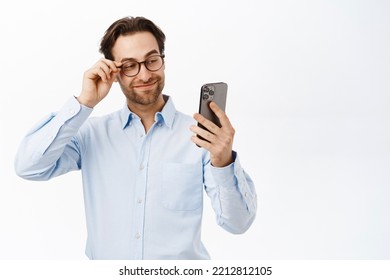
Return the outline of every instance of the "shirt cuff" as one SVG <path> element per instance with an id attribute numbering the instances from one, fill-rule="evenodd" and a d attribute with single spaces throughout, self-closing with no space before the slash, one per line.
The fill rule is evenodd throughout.
<path id="1" fill-rule="evenodd" d="M 90 115 L 92 113 L 93 109 L 79 103 L 76 97 L 71 97 L 68 101 L 58 113 L 58 118 L 62 120 L 64 124 L 66 122 L 73 127 L 75 127 L 79 128 L 85 121 Z M 72 119 L 71 123 L 68 121 Z"/>
<path id="2" fill-rule="evenodd" d="M 214 179 L 217 184 L 218 185 L 227 187 L 236 185 L 237 181 L 235 177 L 235 173 L 237 154 L 234 150 L 233 152 L 233 163 L 225 167 L 216 167 L 211 165 L 211 172 Z"/>

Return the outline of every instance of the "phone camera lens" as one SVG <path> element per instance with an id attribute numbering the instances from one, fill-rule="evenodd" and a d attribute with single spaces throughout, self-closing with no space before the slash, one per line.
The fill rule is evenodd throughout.
<path id="1" fill-rule="evenodd" d="M 205 93 L 203 95 L 203 100 L 205 100 L 209 99 L 209 95 Z"/>
<path id="2" fill-rule="evenodd" d="M 203 87 L 203 92 L 209 92 L 209 90 L 210 90 L 208 86 L 204 86 L 206 87 Z"/>
<path id="3" fill-rule="evenodd" d="M 214 95 L 214 90 L 209 90 L 209 94 L 211 95 Z"/>

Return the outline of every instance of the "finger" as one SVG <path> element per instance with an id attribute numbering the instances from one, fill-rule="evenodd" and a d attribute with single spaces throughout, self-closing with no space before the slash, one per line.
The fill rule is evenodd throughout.
<path id="1" fill-rule="evenodd" d="M 107 83 L 112 83 L 115 79 L 115 75 L 113 74 L 107 74 L 106 70 L 103 70 L 105 69 L 98 67 L 100 68 L 94 69 L 95 73 L 93 75 L 96 77 L 93 79 L 98 79 L 100 78 L 102 82 Z"/>
<path id="2" fill-rule="evenodd" d="M 194 133 L 200 136 L 206 140 L 211 143 L 214 143 L 216 140 L 216 136 L 214 134 L 207 130 L 201 128 L 201 127 L 193 125 L 193 126 L 190 127 L 190 130 Z"/>
<path id="3" fill-rule="evenodd" d="M 115 72 L 115 73 L 119 71 L 120 70 L 119 68 L 122 64 L 121 62 L 111 61 L 113 60 L 104 59 L 103 62 L 109 67 L 110 71 L 111 72 Z"/>
<path id="4" fill-rule="evenodd" d="M 105 61 L 101 61 L 101 64 L 100 62 L 99 67 L 106 73 L 107 79 L 109 79 L 111 75 L 112 72 L 116 72 L 118 71 L 115 65 L 112 61 L 108 60 L 103 60 Z"/>
<path id="5" fill-rule="evenodd" d="M 209 106 L 210 106 L 210 108 L 215 114 L 218 118 L 222 126 L 231 126 L 230 120 L 228 118 L 226 114 L 216 103 L 212 101 Z"/>
<path id="6" fill-rule="evenodd" d="M 210 143 L 206 141 L 201 139 L 195 135 L 191 137 L 191 141 L 200 147 L 201 147 L 209 151 L 210 151 L 211 147 L 211 144 Z"/>
<path id="7" fill-rule="evenodd" d="M 105 82 L 106 82 L 109 77 L 109 73 L 110 71 L 107 65 L 106 65 L 102 62 L 99 61 L 99 62 L 94 65 L 91 69 L 86 72 L 87 76 L 91 79 L 95 80 L 99 79 L 99 78 Z"/>
<path id="8" fill-rule="evenodd" d="M 199 123 L 209 130 L 211 132 L 215 134 L 217 134 L 217 133 L 220 128 L 215 124 L 214 123 L 203 116 L 201 114 L 195 113 L 194 115 L 194 119 Z"/>
<path id="9" fill-rule="evenodd" d="M 100 77 L 101 80 L 106 83 L 108 81 L 109 77 L 102 67 L 100 67 L 96 69 L 95 68 L 96 74 L 99 78 Z"/>
<path id="10" fill-rule="evenodd" d="M 96 64 L 96 68 L 99 72 L 99 68 L 104 72 L 106 77 L 105 78 L 100 75 L 103 81 L 108 82 L 106 81 L 111 80 L 112 76 L 113 76 L 112 73 L 116 73 L 120 70 L 119 69 L 117 66 L 121 65 L 121 63 L 106 59 L 102 59 Z"/>
<path id="11" fill-rule="evenodd" d="M 99 75 L 105 83 L 106 82 L 110 82 L 114 81 L 115 77 L 115 73 L 116 73 L 120 70 L 117 66 L 117 65 L 121 65 L 121 63 L 112 61 L 110 60 L 104 59 L 100 61 L 97 66 L 99 67 L 98 71 L 99 71 Z M 104 72 L 105 76 L 105 77 L 100 74 L 102 74 L 99 70 L 100 69 Z"/>

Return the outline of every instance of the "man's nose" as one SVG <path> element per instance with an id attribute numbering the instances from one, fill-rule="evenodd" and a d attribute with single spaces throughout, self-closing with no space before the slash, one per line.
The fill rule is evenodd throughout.
<path id="1" fill-rule="evenodd" d="M 143 81 L 145 82 L 149 81 L 151 76 L 151 72 L 146 68 L 144 63 L 143 62 L 140 66 L 140 70 L 138 74 L 138 78 Z"/>

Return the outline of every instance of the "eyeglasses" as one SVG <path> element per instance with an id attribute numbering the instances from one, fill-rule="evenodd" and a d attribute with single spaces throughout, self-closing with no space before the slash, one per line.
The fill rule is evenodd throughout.
<path id="1" fill-rule="evenodd" d="M 147 70 L 153 72 L 157 71 L 163 67 L 164 63 L 164 55 L 154 55 L 149 57 L 144 61 L 140 62 L 133 60 L 129 60 L 124 62 L 119 68 L 121 68 L 124 75 L 129 76 L 127 77 L 132 77 L 136 76 L 140 72 L 141 66 L 143 63 Z"/>

